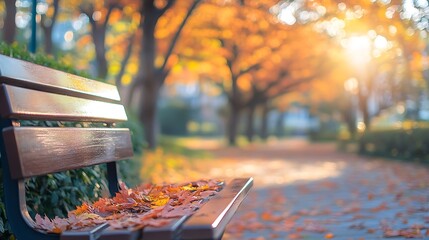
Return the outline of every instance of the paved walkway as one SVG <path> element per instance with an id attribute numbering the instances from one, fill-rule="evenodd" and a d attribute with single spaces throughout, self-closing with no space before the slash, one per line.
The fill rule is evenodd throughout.
<path id="1" fill-rule="evenodd" d="M 252 145 L 241 149 L 233 148 L 211 150 L 223 167 L 211 167 L 210 176 L 227 176 L 231 177 L 250 176 L 255 177 L 255 186 L 228 227 L 224 240 L 238 239 L 361 239 L 408 238 L 429 239 L 429 168 L 416 164 L 378 159 L 369 159 L 351 154 L 338 152 L 334 144 L 310 144 L 304 140 L 295 139 L 273 142 L 267 145 Z"/>

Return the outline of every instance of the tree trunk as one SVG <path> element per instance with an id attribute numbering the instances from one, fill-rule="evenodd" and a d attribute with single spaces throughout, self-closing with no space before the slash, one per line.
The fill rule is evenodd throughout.
<path id="1" fill-rule="evenodd" d="M 284 136 L 284 121 L 286 114 L 286 112 L 284 111 L 280 112 L 276 121 L 276 128 L 275 135 L 279 138 Z"/>
<path id="2" fill-rule="evenodd" d="M 52 28 L 50 27 L 48 28 L 43 28 L 44 34 L 44 43 L 45 53 L 48 54 L 53 54 L 53 50 L 52 33 Z"/>
<path id="3" fill-rule="evenodd" d="M 152 149 L 156 148 L 158 127 L 157 122 L 157 105 L 159 92 L 159 88 L 155 82 L 151 81 L 146 81 L 142 89 L 141 88 L 142 94 L 140 97 L 139 110 L 139 121 L 143 124 L 145 137 L 148 148 Z"/>
<path id="4" fill-rule="evenodd" d="M 266 140 L 268 139 L 268 120 L 269 106 L 268 102 L 264 102 L 262 105 L 262 117 L 261 126 L 260 135 L 261 139 Z"/>
<path id="5" fill-rule="evenodd" d="M 53 28 L 56 22 L 58 13 L 59 5 L 60 0 L 54 0 L 53 3 L 54 12 L 52 17 L 51 19 L 47 19 L 46 15 L 42 15 L 41 27 L 43 31 L 44 35 L 44 43 L 45 53 L 49 54 L 53 54 L 53 47 L 52 34 Z"/>
<path id="6" fill-rule="evenodd" d="M 350 110 L 348 110 L 347 113 L 344 114 L 344 119 L 346 123 L 349 134 L 351 139 L 354 139 L 356 135 L 356 117 L 354 112 Z"/>
<path id="7" fill-rule="evenodd" d="M 365 131 L 369 131 L 370 129 L 370 125 L 371 121 L 368 107 L 368 97 L 364 95 L 360 95 L 362 96 L 359 96 L 359 106 L 363 119 L 363 121 L 365 125 Z"/>
<path id="8" fill-rule="evenodd" d="M 251 104 L 249 107 L 247 114 L 248 114 L 247 117 L 246 134 L 246 139 L 247 137 L 248 142 L 252 142 L 253 141 L 254 133 L 254 122 L 256 106 L 257 105 Z"/>
<path id="9" fill-rule="evenodd" d="M 165 12 L 167 10 L 173 6 L 176 1 L 174 0 L 168 0 L 163 8 L 156 8 L 154 0 L 150 0 L 146 1 L 142 1 L 140 12 L 141 16 L 140 28 L 142 29 L 143 35 L 141 42 L 140 41 L 141 46 L 139 54 L 139 68 L 136 79 L 135 78 L 131 86 L 142 86 L 142 95 L 140 96 L 139 117 L 144 126 L 145 138 L 149 148 L 155 148 L 157 143 L 156 139 L 158 126 L 156 124 L 157 103 L 159 95 L 160 88 L 163 84 L 165 79 L 168 75 L 169 69 L 166 69 L 167 63 L 181 32 L 189 17 L 200 2 L 200 1 L 195 0 L 191 6 L 182 22 L 178 28 L 171 41 L 166 54 L 164 57 L 164 62 L 161 67 L 156 67 L 155 62 L 157 47 L 155 36 L 155 30 L 158 20 Z M 134 92 L 134 89 L 130 89 L 130 102 Z"/>
<path id="10" fill-rule="evenodd" d="M 108 65 L 106 57 L 105 38 L 106 30 L 105 28 L 101 26 L 97 26 L 96 22 L 93 31 L 93 39 L 95 47 L 96 60 L 97 66 L 97 77 L 104 79 L 107 77 L 108 69 Z"/>
<path id="11" fill-rule="evenodd" d="M 108 69 L 108 65 L 106 57 L 106 52 L 105 41 L 108 22 L 110 17 L 113 10 L 119 6 L 116 2 L 111 2 L 108 8 L 105 18 L 103 22 L 95 21 L 92 16 L 95 11 L 93 3 L 88 6 L 80 6 L 80 11 L 88 16 L 91 27 L 91 33 L 95 49 L 97 73 L 97 77 L 104 79 L 107 77 Z"/>
<path id="12" fill-rule="evenodd" d="M 13 43 L 15 39 L 16 29 L 15 18 L 17 11 L 15 3 L 17 1 L 13 0 L 5 0 L 6 12 L 6 16 L 4 22 L 3 35 L 4 41 L 8 44 L 9 44 Z"/>
<path id="13" fill-rule="evenodd" d="M 236 105 L 231 105 L 230 109 L 230 113 L 228 127 L 228 142 L 230 146 L 236 146 L 237 142 L 236 141 L 237 134 L 238 132 L 238 128 L 240 116 L 240 111 L 239 107 L 235 106 Z"/>
<path id="14" fill-rule="evenodd" d="M 143 9 L 143 14 L 144 18 L 142 20 L 141 25 L 143 32 L 143 36 L 141 42 L 141 49 L 139 55 L 139 70 L 137 76 L 133 84 L 134 86 L 141 85 L 141 94 L 138 109 L 139 107 L 139 119 L 143 125 L 144 129 L 145 138 L 147 145 L 150 149 L 154 149 L 156 147 L 157 139 L 156 140 L 157 132 L 156 118 L 157 112 L 157 104 L 161 79 L 160 80 L 161 74 L 156 74 L 157 70 L 155 66 L 155 59 L 156 43 L 154 33 L 155 35 L 155 27 L 158 21 L 158 17 L 153 10 L 154 6 L 152 5 L 145 5 L 146 8 Z"/>

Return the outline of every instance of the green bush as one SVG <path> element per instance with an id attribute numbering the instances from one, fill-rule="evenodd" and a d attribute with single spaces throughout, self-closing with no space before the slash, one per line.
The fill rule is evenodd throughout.
<path id="1" fill-rule="evenodd" d="M 75 69 L 71 66 L 65 64 L 60 60 L 47 56 L 41 53 L 37 53 L 33 54 L 29 52 L 25 46 L 16 43 L 9 45 L 3 42 L 0 42 L 0 54 L 19 59 L 38 64 L 44 66 L 59 70 L 84 77 L 90 78 L 90 74 L 83 71 L 79 71 Z"/>
<path id="2" fill-rule="evenodd" d="M 334 131 L 310 131 L 308 134 L 310 140 L 315 142 L 319 142 L 336 141 L 338 138 L 338 132 Z"/>
<path id="3" fill-rule="evenodd" d="M 359 149 L 360 153 L 375 156 L 379 156 L 424 162 L 429 162 L 429 128 L 412 128 L 410 129 L 400 129 L 382 130 L 372 131 L 364 133 L 360 139 L 359 145 L 360 145 Z"/>
<path id="4" fill-rule="evenodd" d="M 190 107 L 186 104 L 181 102 L 172 102 L 160 108 L 159 113 L 159 118 L 161 129 L 161 133 L 167 135 L 180 136 L 184 136 L 188 134 L 187 127 L 188 122 L 191 120 L 191 115 L 192 111 Z"/>

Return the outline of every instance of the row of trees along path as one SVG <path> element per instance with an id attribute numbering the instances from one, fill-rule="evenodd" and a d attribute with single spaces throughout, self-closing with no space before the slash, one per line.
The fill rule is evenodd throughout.
<path id="1" fill-rule="evenodd" d="M 253 141 L 255 111 L 261 115 L 261 138 L 268 137 L 267 116 L 270 110 L 274 109 L 283 114 L 292 102 L 303 102 L 314 110 L 322 104 L 331 104 L 330 109 L 343 115 L 343 120 L 349 123 L 351 135 L 355 132 L 354 117 L 349 103 L 350 95 L 342 96 L 344 81 L 352 76 L 360 79 L 356 94 L 363 119 L 368 129 L 372 117 L 368 109 L 370 98 L 377 99 L 380 111 L 397 103 L 419 98 L 423 82 L 424 42 L 417 34 L 419 30 L 414 23 L 420 19 L 424 23 L 428 21 L 419 15 L 413 16 L 406 12 L 411 1 L 403 8 L 400 1 L 378 1 L 357 0 L 342 2 L 331 0 L 318 1 L 240 0 L 229 1 L 219 0 L 201 0 L 183 1 L 171 0 L 69 1 L 53 0 L 47 2 L 48 7 L 45 13 L 40 13 L 39 23 L 44 41 L 42 49 L 48 54 L 58 55 L 52 40 L 53 28 L 61 21 L 74 21 L 86 16 L 85 34 L 76 32 L 76 43 L 69 57 L 74 64 L 87 67 L 91 60 L 95 65 L 97 77 L 111 82 L 116 81 L 125 104 L 138 113 L 139 119 L 144 126 L 147 145 L 153 149 L 156 145 L 157 125 L 156 113 L 162 87 L 167 83 L 176 83 L 180 80 L 208 82 L 217 86 L 227 99 L 227 137 L 230 144 L 235 146 L 238 129 L 245 129 L 248 140 Z M 352 60 L 363 59 L 361 51 L 352 56 L 344 56 L 344 44 L 346 40 L 357 36 L 365 36 L 375 42 L 370 48 L 371 64 L 357 68 L 349 64 Z M 5 11 L 3 40 L 8 43 L 20 39 L 15 22 L 15 15 L 22 11 L 14 1 L 5 1 Z M 414 11 L 426 11 L 427 6 L 419 0 L 412 4 Z M 243 112 L 247 114 L 246 128 L 241 128 L 239 119 Z M 295 96 L 287 97 L 294 92 L 299 92 Z M 385 46 L 378 46 L 381 41 Z M 312 102 L 308 102 L 311 95 Z"/>

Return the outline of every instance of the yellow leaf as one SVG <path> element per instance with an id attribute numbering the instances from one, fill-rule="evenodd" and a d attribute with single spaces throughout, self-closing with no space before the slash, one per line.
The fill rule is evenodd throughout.
<path id="1" fill-rule="evenodd" d="M 167 204 L 169 200 L 169 197 L 167 196 L 159 196 L 158 198 L 154 199 L 153 199 L 151 203 L 153 207 L 156 207 L 163 206 Z"/>

